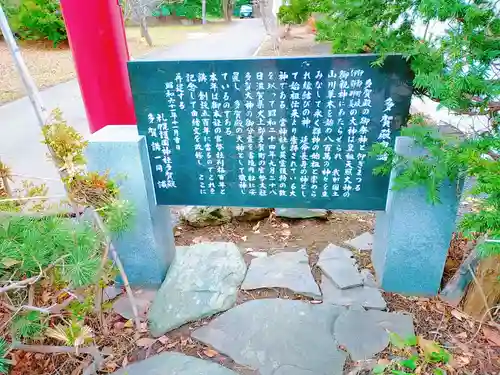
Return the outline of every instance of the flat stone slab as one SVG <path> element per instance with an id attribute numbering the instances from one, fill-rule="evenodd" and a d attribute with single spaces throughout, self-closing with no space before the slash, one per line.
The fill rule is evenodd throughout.
<path id="1" fill-rule="evenodd" d="M 327 210 L 321 209 L 315 209 L 293 208 L 276 208 L 275 211 L 276 216 L 280 217 L 296 219 L 317 218 L 325 218 L 327 215 Z"/>
<path id="2" fill-rule="evenodd" d="M 352 360 L 356 361 L 369 359 L 386 348 L 389 343 L 389 332 L 393 332 L 404 338 L 414 335 L 413 320 L 411 316 L 397 313 L 390 313 L 372 310 L 366 311 L 355 310 L 349 310 L 340 316 L 334 323 L 334 334 L 336 339 L 339 344 L 346 348 Z"/>
<path id="3" fill-rule="evenodd" d="M 277 299 L 258 299 L 241 304 L 217 317 L 206 326 L 193 332 L 192 336 L 202 342 L 231 357 L 236 363 L 259 370 L 261 375 L 341 375 L 346 357 L 345 352 L 339 350 L 332 334 L 332 328 L 335 321 L 345 310 L 341 307 L 324 304 L 316 305 L 301 301 Z"/>
<path id="4" fill-rule="evenodd" d="M 363 285 L 363 279 L 357 267 L 353 258 L 348 256 L 353 254 L 348 250 L 329 244 L 321 253 L 317 264 L 323 272 L 338 288 L 345 289 Z"/>
<path id="5" fill-rule="evenodd" d="M 321 298 L 321 292 L 312 275 L 308 260 L 308 256 L 304 248 L 296 252 L 282 252 L 271 256 L 252 259 L 251 263 L 245 278 L 241 287 L 244 290 L 251 290 L 263 288 L 272 288 L 277 287 L 289 289 L 296 293 L 315 298 Z"/>
<path id="6" fill-rule="evenodd" d="M 177 247 L 176 256 L 154 301 L 149 312 L 149 327 L 152 335 L 158 337 L 171 330 L 179 327 L 184 324 L 228 309 L 236 303 L 237 291 L 245 275 L 246 266 L 239 249 L 234 243 L 218 242 L 211 243 L 201 243 L 186 247 Z"/>
<path id="7" fill-rule="evenodd" d="M 324 275 L 322 275 L 321 289 L 323 294 L 323 301 L 326 303 L 343 306 L 360 306 L 368 309 L 385 310 L 387 306 L 379 289 L 365 285 L 346 289 L 339 289 L 329 278 Z"/>
<path id="8" fill-rule="evenodd" d="M 200 359 L 175 352 L 165 352 L 142 361 L 134 363 L 113 373 L 115 375 L 237 375 L 237 373 L 224 367 L 212 362 Z"/>
<path id="9" fill-rule="evenodd" d="M 344 242 L 347 245 L 359 251 L 370 251 L 373 249 L 373 245 L 374 239 L 372 234 L 368 232 L 366 232 L 356 237 L 355 238 Z"/>
<path id="10" fill-rule="evenodd" d="M 378 285 L 374 276 L 369 269 L 362 269 L 360 273 L 361 273 L 363 280 L 363 285 L 370 287 L 378 288 Z"/>

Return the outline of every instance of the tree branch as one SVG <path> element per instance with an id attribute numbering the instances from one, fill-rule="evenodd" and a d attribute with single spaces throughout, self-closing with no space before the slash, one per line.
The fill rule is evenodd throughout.
<path id="1" fill-rule="evenodd" d="M 134 317 L 135 324 L 138 334 L 141 329 L 141 325 L 138 312 L 137 305 L 134 295 L 129 283 L 128 278 L 126 274 L 122 263 L 112 243 L 110 235 L 98 213 L 93 208 L 92 210 L 93 217 L 96 224 L 104 235 L 105 235 L 107 243 L 109 244 L 109 251 L 111 254 L 111 256 L 119 270 L 125 289 L 129 299 Z"/>

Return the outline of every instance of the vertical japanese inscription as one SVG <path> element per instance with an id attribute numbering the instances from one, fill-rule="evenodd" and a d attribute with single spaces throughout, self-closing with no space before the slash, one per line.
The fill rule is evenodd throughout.
<path id="1" fill-rule="evenodd" d="M 351 208 L 383 209 L 389 180 L 372 176 L 372 168 L 387 158 L 383 154 L 377 160 L 367 158 L 372 143 L 379 142 L 388 145 L 393 143 L 396 129 L 403 123 L 408 111 L 411 89 L 408 71 L 402 60 L 398 61 L 402 66 L 388 74 L 372 68 L 365 57 L 363 64 L 349 62 L 349 58 L 342 58 L 337 65 L 334 58 L 276 60 L 277 64 L 246 60 L 241 64 L 234 62 L 189 62 L 185 65 L 172 62 L 170 68 L 163 68 L 162 98 L 149 106 L 147 112 L 137 112 L 145 117 L 139 121 L 139 130 L 147 139 L 157 196 L 177 198 L 170 203 L 246 205 L 284 207 Z M 182 198 L 195 195 L 194 203 Z M 164 199 L 160 198 L 159 203 L 167 203 Z M 392 86 L 399 84 L 399 91 Z"/>

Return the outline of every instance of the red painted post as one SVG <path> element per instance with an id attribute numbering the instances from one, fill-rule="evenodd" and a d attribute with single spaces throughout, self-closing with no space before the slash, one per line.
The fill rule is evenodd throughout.
<path id="1" fill-rule="evenodd" d="M 79 83 L 89 122 L 90 133 L 93 133 L 108 125 L 135 125 L 136 121 L 126 62 L 127 63 L 129 56 L 121 10 L 117 0 L 61 0 L 62 13 L 67 27 L 68 36 L 77 72 Z"/>

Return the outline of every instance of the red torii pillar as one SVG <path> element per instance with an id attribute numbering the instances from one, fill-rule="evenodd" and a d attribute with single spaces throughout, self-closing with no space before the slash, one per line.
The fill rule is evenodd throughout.
<path id="1" fill-rule="evenodd" d="M 93 133 L 108 125 L 135 125 L 136 121 L 127 68 L 127 63 L 129 56 L 122 13 L 118 0 L 60 0 L 61 7 L 76 68 L 79 83 L 89 122 L 90 133 Z"/>

